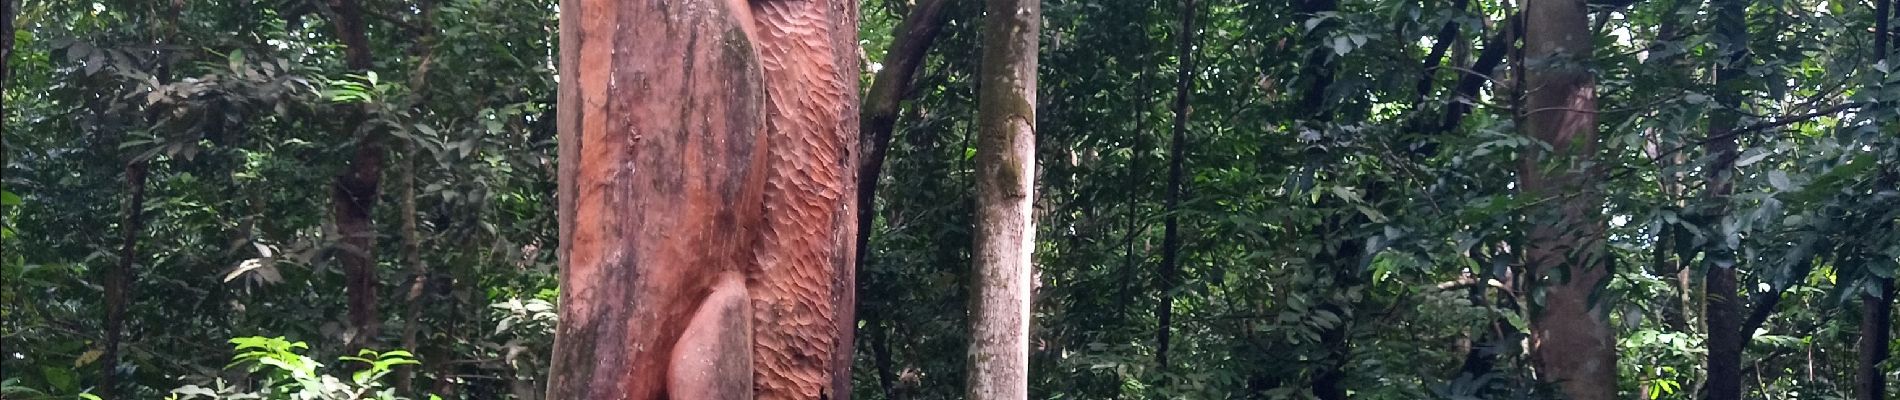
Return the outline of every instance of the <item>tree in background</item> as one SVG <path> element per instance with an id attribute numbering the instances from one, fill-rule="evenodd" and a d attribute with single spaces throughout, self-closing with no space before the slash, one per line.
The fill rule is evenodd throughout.
<path id="1" fill-rule="evenodd" d="M 1517 22 L 1542 5 L 1502 1 L 1041 0 L 1030 199 L 1034 266 L 1024 342 L 1026 398 L 1534 398 L 1564 397 L 1543 361 L 1583 354 L 1529 336 L 1554 337 L 1550 263 L 1532 263 L 1539 224 L 1599 235 L 1581 248 L 1613 267 L 1594 297 L 1614 346 L 1616 397 L 1699 400 L 1729 385 L 1744 398 L 1894 398 L 1894 386 L 1863 387 L 1891 367 L 1893 326 L 1877 290 L 1895 267 L 1900 197 L 1891 188 L 1900 82 L 1871 49 L 1894 30 L 1880 27 L 1881 1 L 1590 1 L 1581 31 L 1591 49 L 1551 63 L 1523 37 L 1533 27 Z M 563 191 L 556 166 L 577 158 L 682 156 L 638 166 L 621 201 L 670 199 L 642 176 L 684 176 L 715 167 L 756 172 L 756 241 L 694 240 L 684 258 L 744 258 L 718 265 L 795 273 L 738 279 L 683 297 L 680 347 L 751 349 L 691 352 L 677 386 L 771 397 L 967 398 L 970 384 L 978 200 L 974 189 L 993 163 L 983 157 L 984 1 L 671 3 L 684 21 L 706 20 L 723 4 L 756 33 L 756 72 L 766 95 L 661 94 L 705 101 L 642 120 L 708 127 L 727 118 L 691 118 L 732 104 L 757 104 L 765 145 L 721 139 L 731 131 L 591 149 L 652 149 L 725 142 L 699 151 L 588 154 L 585 140 L 561 140 L 558 82 L 607 81 L 636 92 L 633 58 L 557 77 L 555 66 L 630 54 L 633 40 L 659 31 L 619 32 L 623 52 L 555 50 L 559 43 L 601 50 L 608 39 L 561 38 L 559 18 L 600 17 L 552 0 L 357 0 L 364 47 L 338 30 L 343 3 L 331 1 L 12 1 L 4 129 L 0 129 L 0 398 L 77 398 L 82 392 L 128 399 L 290 394 L 448 399 L 548 399 L 551 349 L 561 296 L 583 296 L 584 284 L 559 285 Z M 1522 73 L 1587 65 L 1597 102 L 1594 141 L 1534 139 L 1524 95 L 1545 92 Z M 368 237 L 337 232 L 335 183 L 355 167 L 365 138 L 381 137 L 384 172 L 367 200 Z M 694 76 L 721 76 L 648 88 L 733 89 L 730 70 L 700 52 Z M 610 207 L 622 215 L 653 212 L 690 234 L 719 220 L 690 213 Z M 1530 175 L 1552 181 L 1586 172 L 1589 191 L 1545 186 L 1546 194 L 1519 180 Z M 603 95 L 594 117 L 653 97 Z M 721 324 L 751 324 L 753 341 L 720 342 Z M 352 306 L 351 283 L 374 282 L 372 307 Z M 751 357 L 749 390 L 743 374 L 706 364 Z M 1561 205 L 1587 204 L 1589 224 L 1566 221 Z M 345 242 L 370 238 L 367 261 L 375 268 L 345 270 L 364 249 Z M 1174 157 L 1175 115 L 1185 115 L 1187 147 Z M 144 185 L 127 185 L 128 160 L 143 160 Z M 109 310 L 119 318 L 117 351 L 107 355 Z M 635 6 L 594 24 L 636 24 Z M 290 376 L 334 376 L 337 384 L 295 384 Z M 749 154 L 758 163 L 710 162 L 718 154 Z M 344 360 L 362 340 L 375 362 Z M 1740 305 L 1740 329 L 1713 329 Z M 349 53 L 368 49 L 371 68 L 353 68 Z M 646 77 L 687 76 L 685 68 L 651 69 Z M 818 244 L 763 251 L 767 240 Z M 1734 289 L 1710 287 L 1732 265 Z M 123 257 L 126 232 L 137 232 L 134 257 Z M 1744 65 L 1725 63 L 1731 49 L 1747 48 Z M 1169 164 L 1184 159 L 1173 197 Z M 834 349 L 823 354 L 778 353 L 779 348 Z M 1723 199 L 1709 179 L 1728 173 Z M 661 207 L 692 208 L 701 202 L 661 201 Z M 1527 155 L 1548 168 L 1519 169 Z"/>
<path id="2" fill-rule="evenodd" d="M 1536 144 L 1525 149 L 1518 172 L 1518 189 L 1532 205 L 1527 208 L 1528 230 L 1525 245 L 1525 276 L 1533 296 L 1530 309 L 1531 353 L 1541 380 L 1560 386 L 1567 398 L 1581 400 L 1607 400 L 1617 397 L 1616 339 L 1607 314 L 1613 308 L 1602 291 L 1611 281 L 1613 261 L 1607 257 L 1605 221 L 1601 215 L 1602 172 L 1596 161 L 1599 149 L 1597 129 L 1597 96 L 1585 2 L 1581 0 L 1536 0 L 1525 5 L 1525 25 L 1523 130 Z"/>

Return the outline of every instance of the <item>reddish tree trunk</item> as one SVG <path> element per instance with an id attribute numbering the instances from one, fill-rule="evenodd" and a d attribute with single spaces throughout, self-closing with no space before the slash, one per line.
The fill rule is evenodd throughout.
<path id="1" fill-rule="evenodd" d="M 560 101 L 560 213 L 564 286 L 548 398 L 803 399 L 848 397 L 853 243 L 857 116 L 856 7 L 845 0 L 747 3 L 743 0 L 635 1 L 565 0 L 561 24 L 561 74 Z"/>
<path id="2" fill-rule="evenodd" d="M 1531 352 L 1540 380 L 1556 384 L 1572 400 L 1606 400 L 1614 398 L 1617 390 L 1616 341 L 1610 328 L 1602 290 L 1611 278 L 1604 239 L 1605 224 L 1601 216 L 1600 173 L 1592 161 L 1598 151 L 1595 84 L 1590 68 L 1592 46 L 1584 0 L 1530 0 L 1525 9 L 1525 80 L 1524 133 L 1549 146 L 1549 150 L 1525 146 L 1519 171 L 1519 192 L 1539 204 L 1531 210 L 1525 266 L 1531 289 L 1545 292 L 1542 301 L 1531 306 Z"/>

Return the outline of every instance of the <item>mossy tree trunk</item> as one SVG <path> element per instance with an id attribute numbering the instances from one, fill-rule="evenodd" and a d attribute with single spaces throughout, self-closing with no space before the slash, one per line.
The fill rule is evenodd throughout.
<path id="1" fill-rule="evenodd" d="M 1030 301 L 1034 239 L 1032 204 L 1034 198 L 1036 102 L 1040 17 L 1040 5 L 1037 0 L 987 0 L 983 25 L 984 39 L 979 81 L 978 108 L 979 130 L 976 148 L 976 189 L 977 213 L 973 257 L 975 275 L 967 398 L 978 400 L 1027 399 Z"/>

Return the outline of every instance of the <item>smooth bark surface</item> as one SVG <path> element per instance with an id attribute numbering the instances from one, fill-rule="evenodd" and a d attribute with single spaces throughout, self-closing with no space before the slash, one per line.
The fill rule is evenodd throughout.
<path id="1" fill-rule="evenodd" d="M 638 1 L 566 0 L 562 5 L 560 70 L 561 80 L 559 197 L 563 292 L 548 398 L 804 399 L 848 397 L 852 288 L 857 111 L 856 6 L 848 1 L 772 2 L 751 3 L 741 0 Z"/>
<path id="2" fill-rule="evenodd" d="M 1526 134 L 1550 148 L 1524 147 L 1519 172 L 1519 192 L 1537 205 L 1530 208 L 1525 267 L 1532 290 L 1543 290 L 1543 302 L 1531 304 L 1531 354 L 1539 379 L 1556 384 L 1571 400 L 1607 400 L 1615 397 L 1617 388 L 1616 342 L 1609 324 L 1603 290 L 1612 275 L 1607 261 L 1599 184 L 1601 172 L 1591 163 L 1598 151 L 1595 81 L 1588 64 L 1591 57 L 1591 35 L 1586 24 L 1586 6 L 1583 0 L 1531 0 L 1526 7 L 1524 63 L 1526 96 L 1523 109 Z"/>
<path id="3" fill-rule="evenodd" d="M 1030 301 L 1034 226 L 1032 218 L 1037 80 L 1040 19 L 1040 3 L 1036 0 L 987 0 L 983 25 L 984 39 L 978 98 L 978 121 L 980 129 L 976 147 L 976 189 L 977 213 L 973 256 L 975 276 L 973 326 L 967 376 L 967 399 L 1027 399 Z"/>

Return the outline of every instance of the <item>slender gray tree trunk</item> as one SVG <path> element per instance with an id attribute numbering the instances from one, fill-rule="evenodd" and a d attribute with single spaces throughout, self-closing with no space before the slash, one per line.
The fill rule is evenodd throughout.
<path id="1" fill-rule="evenodd" d="M 1192 90 L 1194 66 L 1192 56 L 1195 31 L 1194 20 L 1196 9 L 1195 0 L 1183 0 L 1178 54 L 1179 60 L 1175 93 L 1167 188 L 1164 199 L 1165 210 L 1162 263 L 1158 276 L 1160 281 L 1158 286 L 1161 302 L 1157 309 L 1158 326 L 1156 336 L 1156 363 L 1163 376 L 1162 385 L 1166 385 L 1167 381 L 1165 377 L 1169 366 L 1169 353 L 1172 317 L 1172 294 L 1179 272 L 1180 237 L 1179 232 L 1178 210 L 1185 173 L 1184 168 L 1187 129 L 1189 120 L 1189 102 Z"/>
<path id="2" fill-rule="evenodd" d="M 974 246 L 975 287 L 972 340 L 969 352 L 967 399 L 1027 399 L 1030 301 L 1034 239 L 1032 201 L 1034 197 L 1036 100 L 1040 18 L 1040 5 L 1037 0 L 987 0 L 984 21 L 984 40 L 980 79 L 978 120 L 980 128 L 976 154 L 977 213 Z"/>

